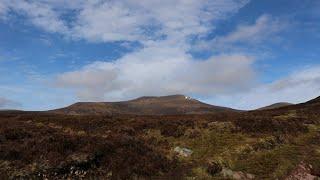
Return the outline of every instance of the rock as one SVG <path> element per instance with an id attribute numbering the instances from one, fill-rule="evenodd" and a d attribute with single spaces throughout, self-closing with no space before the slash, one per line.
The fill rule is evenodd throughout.
<path id="1" fill-rule="evenodd" d="M 244 179 L 245 176 L 243 172 L 234 172 L 232 177 L 234 178 L 232 179 L 239 180 Z"/>
<path id="2" fill-rule="evenodd" d="M 226 178 L 229 178 L 233 177 L 233 171 L 227 168 L 223 168 L 221 172 L 221 175 Z"/>
<path id="3" fill-rule="evenodd" d="M 237 180 L 248 180 L 253 179 L 256 177 L 252 174 L 247 173 L 240 171 L 232 171 L 232 170 L 227 168 L 223 168 L 221 172 L 221 175 L 225 178 L 229 178 Z"/>
<path id="4" fill-rule="evenodd" d="M 310 165 L 308 165 L 303 162 L 301 162 L 290 174 L 289 176 L 284 179 L 287 180 L 313 180 L 317 178 L 317 177 L 312 175 L 311 172 L 312 166 Z"/>
<path id="5" fill-rule="evenodd" d="M 184 157 L 188 157 L 192 155 L 193 151 L 189 149 L 185 148 L 181 148 L 178 146 L 174 148 L 174 152 L 175 152 L 180 156 Z"/>
<path id="6" fill-rule="evenodd" d="M 247 178 L 250 179 L 254 179 L 256 177 L 252 174 L 246 174 Z"/>
<path id="7" fill-rule="evenodd" d="M 238 180 L 246 180 L 253 179 L 256 177 L 254 175 L 246 173 L 240 171 L 238 172 L 234 172 L 233 177 L 233 179 Z"/>

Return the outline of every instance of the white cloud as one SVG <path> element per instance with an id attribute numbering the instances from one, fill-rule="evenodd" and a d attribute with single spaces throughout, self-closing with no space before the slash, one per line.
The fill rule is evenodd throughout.
<path id="1" fill-rule="evenodd" d="M 275 35 L 281 32 L 288 26 L 288 22 L 277 19 L 267 14 L 261 16 L 256 20 L 254 24 L 243 24 L 238 26 L 235 30 L 228 34 L 223 36 L 219 36 L 209 41 L 204 41 L 200 42 L 197 46 L 198 49 L 223 49 L 225 50 L 230 48 L 239 44 L 252 45 L 257 45 L 263 42 L 273 40 L 276 38 Z"/>
<path id="2" fill-rule="evenodd" d="M 199 60 L 192 58 L 188 52 L 192 45 L 188 42 L 188 38 L 194 35 L 198 36 L 205 35 L 216 27 L 214 23 L 235 13 L 249 2 L 249 0 L 107 0 L 81 0 L 77 1 L 59 0 L 0 0 L 0 18 L 8 16 L 12 12 L 23 16 L 34 25 L 46 31 L 58 33 L 70 38 L 99 42 L 122 41 L 138 41 L 143 44 L 143 48 L 127 55 L 115 61 L 97 61 L 77 70 L 57 75 L 56 86 L 73 90 L 81 100 L 113 100 L 126 99 L 144 95 L 163 95 L 180 93 L 216 99 L 210 103 L 221 102 L 242 109 L 251 109 L 281 101 L 296 102 L 302 102 L 317 96 L 320 88 L 320 67 L 309 68 L 294 73 L 273 83 L 254 86 L 256 75 L 253 65 L 255 58 L 240 54 L 228 54 L 211 57 L 205 60 Z M 216 49 L 225 51 L 240 44 L 251 45 L 256 45 L 274 38 L 280 32 L 287 27 L 287 23 L 268 15 L 262 15 L 253 24 L 241 24 L 233 31 L 223 36 L 219 36 L 210 41 L 200 43 L 199 47 L 206 49 Z M 0 97 L 0 107 L 14 102 Z M 43 99 L 47 98 L 48 94 L 44 94 Z"/>
<path id="3" fill-rule="evenodd" d="M 61 19 L 60 18 L 60 14 L 54 10 L 54 7 L 50 6 L 50 4 L 43 3 L 42 1 L 36 1 L 16 0 L 2 0 L 2 2 L 0 2 L 0 15 L 2 11 L 2 16 L 8 16 L 9 12 L 13 12 L 26 17 L 32 24 L 49 32 L 55 32 L 66 33 L 68 32 L 68 28 L 65 24 L 65 22 Z"/>
<path id="4" fill-rule="evenodd" d="M 63 73 L 57 76 L 56 85 L 62 88 L 73 89 L 81 100 L 115 100 L 131 98 L 143 95 L 161 95 L 181 93 L 185 94 L 196 95 L 224 94 L 247 89 L 255 82 L 255 74 L 253 66 L 254 58 L 241 54 L 228 54 L 216 56 L 203 60 L 194 59 L 188 52 L 192 46 L 188 41 L 190 36 L 198 36 L 205 35 L 213 29 L 216 22 L 228 17 L 247 4 L 250 0 L 122 0 L 112 0 L 106 1 L 100 0 L 78 1 L 79 5 L 65 0 L 42 0 L 38 1 L 32 0 L 12 0 L 8 5 L 11 11 L 22 15 L 35 25 L 47 31 L 59 33 L 71 38 L 99 42 L 124 41 L 138 41 L 142 44 L 142 48 L 115 61 L 99 61 L 88 65 L 78 70 Z"/>
<path id="5" fill-rule="evenodd" d="M 163 36 L 169 36 L 168 39 L 174 39 L 179 40 L 183 39 L 187 36 L 200 34 L 206 32 L 212 28 L 212 21 L 219 20 L 230 14 L 234 13 L 248 2 L 248 0 L 217 0 L 213 1 L 205 0 L 174 0 L 124 0 L 120 1 L 111 1 L 92 3 L 86 4 L 78 16 L 76 24 L 73 29 L 75 35 L 89 40 L 104 41 L 133 40 L 142 42 L 151 39 L 156 39 Z"/>
<path id="6" fill-rule="evenodd" d="M 314 67 L 308 67 L 294 72 L 287 76 L 268 84 L 263 84 L 255 88 L 250 91 L 243 93 L 239 93 L 233 96 L 221 96 L 215 99 L 223 103 L 221 104 L 231 104 L 233 108 L 246 109 L 253 109 L 269 105 L 275 103 L 281 102 L 300 103 L 307 101 L 319 96 L 320 88 L 320 66 L 316 66 Z"/>
<path id="7" fill-rule="evenodd" d="M 34 0 L 11 0 L 13 1 L 3 0 L 0 7 L 9 7 L 13 12 L 21 14 L 27 17 L 33 24 L 50 32 L 59 32 L 69 37 L 85 39 L 91 41 L 120 41 L 124 40 L 133 41 L 143 41 L 149 39 L 154 39 L 160 36 L 172 36 L 169 38 L 184 38 L 189 35 L 195 35 L 206 32 L 212 28 L 212 21 L 219 20 L 235 12 L 246 4 L 248 0 L 186 0 L 112 0 L 107 1 L 101 0 L 79 1 L 75 3 L 69 1 L 61 0 L 56 1 L 52 0 L 42 0 L 38 1 Z M 69 16 L 68 20 L 63 18 L 66 14 Z"/>
<path id="8" fill-rule="evenodd" d="M 284 24 L 268 15 L 262 15 L 256 20 L 255 24 L 251 25 L 242 25 L 238 26 L 236 30 L 228 35 L 223 37 L 219 37 L 217 41 L 221 43 L 227 43 L 246 42 L 257 43 L 269 37 L 273 34 L 278 32 L 284 28 Z"/>
<path id="9" fill-rule="evenodd" d="M 143 49 L 139 51 L 125 56 L 117 61 L 111 62 L 106 62 L 100 61 L 89 65 L 80 70 L 64 73 L 58 76 L 56 84 L 61 87 L 74 89 L 81 100 L 93 100 L 97 101 L 106 100 L 118 100 L 131 98 L 146 95 L 164 95 L 181 93 L 195 95 L 223 94 L 238 91 L 244 90 L 251 86 L 254 81 L 255 73 L 252 66 L 253 62 L 252 58 L 240 54 L 216 56 L 203 61 L 196 60 L 182 50 L 178 48 L 158 44 Z"/>
<path id="10" fill-rule="evenodd" d="M 68 29 L 61 32 L 67 36 L 74 38 L 100 42 L 121 41 L 138 41 L 143 44 L 143 48 L 112 62 L 104 61 L 99 61 L 86 66 L 79 70 L 68 72 L 58 75 L 56 86 L 74 89 L 81 100 L 104 100 L 129 98 L 144 95 L 160 95 L 178 93 L 198 94 L 223 93 L 246 88 L 253 82 L 254 72 L 252 67 L 253 59 L 242 54 L 216 56 L 203 61 L 194 60 L 188 53 L 190 46 L 188 40 L 189 36 L 205 34 L 214 27 L 214 22 L 223 19 L 236 12 L 248 2 L 248 0 L 174 0 L 141 0 L 101 1 L 97 0 L 87 1 L 81 1 L 80 5 L 68 4 L 62 0 L 54 2 L 49 0 L 40 2 L 48 7 L 61 7 L 61 3 L 65 5 L 64 9 L 70 10 L 77 10 L 71 22 L 62 21 L 62 27 L 67 25 Z M 49 20 L 60 22 L 59 18 L 64 11 L 55 11 L 55 16 Z M 35 1 L 28 1 L 31 5 Z M 242 78 L 246 81 L 241 82 Z"/>
<path id="11" fill-rule="evenodd" d="M 0 1 L 0 20 L 5 18 L 5 14 L 6 15 L 8 10 L 7 3 L 4 1 Z"/>

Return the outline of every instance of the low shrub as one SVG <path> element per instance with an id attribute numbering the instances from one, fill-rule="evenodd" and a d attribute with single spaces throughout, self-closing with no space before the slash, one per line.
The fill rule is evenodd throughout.
<path id="1" fill-rule="evenodd" d="M 248 133 L 272 133 L 277 134 L 281 133 L 286 134 L 292 134 L 302 132 L 307 132 L 308 130 L 307 126 L 300 122 L 296 119 L 286 119 L 288 120 L 275 119 L 268 117 L 256 116 L 250 117 L 252 116 L 246 116 L 248 117 L 243 117 L 238 119 L 234 122 L 238 130 Z"/>

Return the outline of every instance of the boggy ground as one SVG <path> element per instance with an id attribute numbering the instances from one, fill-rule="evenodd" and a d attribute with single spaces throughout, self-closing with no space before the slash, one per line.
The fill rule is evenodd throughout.
<path id="1" fill-rule="evenodd" d="M 305 169 L 306 173 L 310 177 L 320 176 L 320 116 L 313 106 L 314 109 L 298 108 L 284 108 L 277 110 L 225 113 L 202 115 L 141 116 L 125 115 L 101 116 L 84 116 L 58 115 L 41 112 L 0 112 L 0 179 L 88 179 L 92 178 L 107 179 L 263 179 L 283 179 L 301 176 L 299 168 Z M 180 156 L 174 152 L 174 148 L 178 146 L 192 150 L 192 155 L 186 157 Z"/>

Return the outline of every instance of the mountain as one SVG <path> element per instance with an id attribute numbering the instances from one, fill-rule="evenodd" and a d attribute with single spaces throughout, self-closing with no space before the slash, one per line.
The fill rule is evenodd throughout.
<path id="1" fill-rule="evenodd" d="M 209 105 L 188 97 L 180 95 L 160 97 L 143 97 L 125 102 L 77 103 L 65 108 L 54 110 L 57 114 L 44 112 L 16 111 L 0 111 L 0 165 L 0 179 L 35 179 L 43 177 L 50 179 L 133 179 L 137 177 L 141 179 L 217 179 L 230 179 L 237 177 L 244 179 L 300 179 L 320 177 L 320 97 L 304 103 L 268 110 L 241 111 L 236 113 L 231 109 Z M 135 114 L 148 114 L 148 116 L 128 115 L 128 113 Z M 80 114 L 76 116 L 66 116 L 66 114 Z M 115 113 L 111 116 L 103 114 Z M 230 162 L 231 166 L 224 166 Z M 161 116 L 157 114 L 169 114 Z"/>
<path id="2" fill-rule="evenodd" d="M 313 113 L 317 113 L 317 115 L 319 111 L 318 110 L 320 107 L 320 95 L 319 97 L 312 99 L 306 102 L 292 105 L 288 106 L 285 106 L 285 107 L 278 110 L 298 110 L 302 112 L 311 113 L 311 114 Z"/>
<path id="3" fill-rule="evenodd" d="M 186 114 L 199 114 L 212 113 L 232 111 L 237 111 L 230 108 L 228 108 L 210 105 L 184 95 L 173 95 L 169 96 L 154 97 L 152 96 L 141 97 L 133 100 L 118 102 L 79 102 L 67 107 L 50 111 L 51 112 L 62 114 L 81 115 L 89 114 L 94 115 L 126 114 L 143 115 L 163 115 Z"/>
<path id="4" fill-rule="evenodd" d="M 257 109 L 258 110 L 268 110 L 275 109 L 288 106 L 293 105 L 293 104 L 285 102 L 279 102 L 281 103 L 277 103 L 267 106 Z"/>
<path id="5" fill-rule="evenodd" d="M 308 101 L 305 103 L 303 104 L 316 105 L 320 105 L 320 96 L 318 97 L 313 99 L 309 101 Z"/>
<path id="6" fill-rule="evenodd" d="M 315 98 L 311 100 L 304 103 L 299 104 L 292 106 L 287 107 L 290 109 L 299 109 L 299 111 L 304 112 L 306 114 L 314 114 L 314 115 L 316 114 L 320 116 L 319 107 L 320 109 L 320 97 L 316 97 L 318 98 Z"/>

